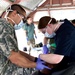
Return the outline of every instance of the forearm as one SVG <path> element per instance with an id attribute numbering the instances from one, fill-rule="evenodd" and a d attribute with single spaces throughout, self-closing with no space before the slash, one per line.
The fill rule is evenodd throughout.
<path id="1" fill-rule="evenodd" d="M 36 37 L 36 33 L 34 29 L 34 34 Z"/>
<path id="2" fill-rule="evenodd" d="M 36 67 L 36 63 L 31 61 L 28 59 L 24 57 L 19 57 L 17 61 L 18 62 L 18 66 L 26 68 L 35 68 Z"/>
<path id="3" fill-rule="evenodd" d="M 9 59 L 12 63 L 21 67 L 28 68 L 32 68 L 36 67 L 36 63 L 31 61 L 24 56 L 17 52 L 13 52 L 10 56 Z"/>
<path id="4" fill-rule="evenodd" d="M 35 57 L 31 56 L 28 54 L 24 52 L 20 51 L 19 52 L 20 54 L 27 58 L 31 61 L 35 61 Z"/>
<path id="5" fill-rule="evenodd" d="M 44 45 L 46 45 L 48 41 L 48 38 L 44 37 L 44 42 L 43 40 Z"/>
<path id="6" fill-rule="evenodd" d="M 27 31 L 25 29 L 25 36 L 27 36 Z"/>
<path id="7" fill-rule="evenodd" d="M 39 56 L 41 57 L 39 58 L 51 64 L 58 64 L 63 58 L 64 57 L 56 54 L 40 54 Z"/>

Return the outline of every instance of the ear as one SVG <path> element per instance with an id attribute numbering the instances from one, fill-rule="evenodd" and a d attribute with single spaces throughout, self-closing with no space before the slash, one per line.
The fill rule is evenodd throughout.
<path id="1" fill-rule="evenodd" d="M 55 26 L 52 24 L 50 24 L 51 29 L 53 27 Z"/>

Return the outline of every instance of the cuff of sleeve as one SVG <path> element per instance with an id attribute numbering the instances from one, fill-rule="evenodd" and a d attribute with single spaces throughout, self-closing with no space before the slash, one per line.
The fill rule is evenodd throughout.
<path id="1" fill-rule="evenodd" d="M 38 59 L 36 56 L 34 62 L 37 62 L 37 58 Z"/>

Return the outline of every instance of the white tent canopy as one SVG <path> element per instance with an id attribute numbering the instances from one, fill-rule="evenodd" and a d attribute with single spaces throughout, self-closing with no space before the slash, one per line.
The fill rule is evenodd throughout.
<path id="1" fill-rule="evenodd" d="M 0 0 L 0 16 L 2 12 L 5 11 L 6 8 L 10 6 L 9 5 L 16 3 L 22 5 L 25 9 L 27 13 L 28 14 L 33 11 L 35 11 L 33 10 L 39 6 L 37 5 L 40 5 L 47 0 Z"/>

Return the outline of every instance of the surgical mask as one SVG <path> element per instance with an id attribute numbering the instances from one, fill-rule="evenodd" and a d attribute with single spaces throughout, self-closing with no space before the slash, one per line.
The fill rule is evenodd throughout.
<path id="1" fill-rule="evenodd" d="M 21 20 L 19 24 L 17 24 L 13 21 L 15 20 L 12 20 L 9 16 L 8 18 L 8 14 L 10 11 L 14 11 L 11 9 L 11 6 L 10 9 L 6 10 L 6 13 L 4 19 L 5 17 L 7 21 L 7 18 L 11 20 L 15 25 L 14 24 L 14 29 L 17 30 L 21 28 L 22 28 L 23 24 L 24 26 L 25 18 L 24 19 L 24 23 L 22 19 Z M 20 18 L 21 18 L 19 14 L 18 14 Z"/>
<path id="2" fill-rule="evenodd" d="M 7 18 L 11 20 L 15 25 L 14 24 L 14 29 L 17 30 L 21 28 L 22 28 L 22 27 L 24 24 L 23 20 L 21 19 L 20 23 L 18 24 L 15 23 L 14 20 L 13 20 L 9 17 L 7 17 L 8 13 L 8 11 L 5 16 L 5 17 L 7 21 Z M 19 14 L 19 16 L 20 16 L 20 15 Z"/>
<path id="3" fill-rule="evenodd" d="M 24 24 L 23 21 L 22 19 L 18 25 L 16 23 L 14 26 L 15 30 L 17 30 L 23 27 Z"/>
<path id="4" fill-rule="evenodd" d="M 11 18 L 7 17 L 9 19 L 15 24 L 14 27 L 15 30 L 17 30 L 21 28 L 22 28 L 22 27 L 24 24 L 22 19 L 19 24 L 16 24 Z"/>
<path id="5" fill-rule="evenodd" d="M 15 30 L 17 30 L 23 27 L 24 23 L 22 19 L 21 20 L 19 24 L 15 24 L 14 26 Z M 21 18 L 19 14 L 18 14 L 20 18 Z"/>
<path id="6" fill-rule="evenodd" d="M 52 38 L 57 34 L 54 32 L 51 34 L 50 34 L 47 32 L 43 35 L 46 35 L 44 36 L 48 38 Z"/>

